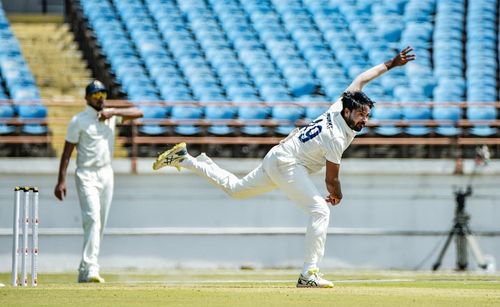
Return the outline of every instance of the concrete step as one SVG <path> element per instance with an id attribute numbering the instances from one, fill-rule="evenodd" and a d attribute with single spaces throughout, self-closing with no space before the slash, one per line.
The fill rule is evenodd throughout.
<path id="1" fill-rule="evenodd" d="M 77 99 L 81 99 L 82 88 L 91 80 L 91 73 L 87 68 L 87 64 L 82 60 L 83 58 L 74 41 L 74 37 L 70 31 L 68 25 L 61 23 L 12 23 L 12 29 L 16 36 L 19 40 L 23 54 L 34 76 L 41 93 L 42 98 L 51 99 L 63 96 Z"/>

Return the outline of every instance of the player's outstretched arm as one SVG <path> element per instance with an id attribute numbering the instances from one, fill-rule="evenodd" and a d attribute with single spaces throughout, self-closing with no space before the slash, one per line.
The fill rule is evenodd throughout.
<path id="1" fill-rule="evenodd" d="M 415 54 L 410 53 L 414 50 L 409 46 L 405 48 L 393 58 L 383 63 L 373 67 L 357 76 L 351 84 L 345 91 L 361 91 L 364 86 L 374 79 L 380 76 L 389 70 L 393 68 L 398 66 L 402 66 L 411 61 L 415 60 Z"/>
<path id="2" fill-rule="evenodd" d="M 104 120 L 108 119 L 114 116 L 121 116 L 123 120 L 123 121 L 130 120 L 143 117 L 143 111 L 138 108 L 134 107 L 130 107 L 128 108 L 114 109 L 104 110 L 100 112 L 99 113 L 99 120 L 103 121 Z"/>

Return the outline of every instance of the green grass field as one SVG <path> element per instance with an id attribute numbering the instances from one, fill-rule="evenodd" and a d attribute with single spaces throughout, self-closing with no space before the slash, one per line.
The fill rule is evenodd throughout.
<path id="1" fill-rule="evenodd" d="M 75 274 L 40 274 L 39 280 L 40 284 L 37 288 L 15 288 L 8 286 L 9 274 L 0 274 L 0 282 L 7 285 L 0 290 L 0 306 L 260 306 L 434 306 L 500 306 L 500 275 L 461 274 L 452 272 L 423 273 L 392 271 L 329 271 L 324 275 L 335 282 L 334 289 L 295 289 L 296 271 L 283 270 L 177 270 L 163 273 L 137 273 L 129 272 L 104 274 L 107 284 L 77 284 Z"/>

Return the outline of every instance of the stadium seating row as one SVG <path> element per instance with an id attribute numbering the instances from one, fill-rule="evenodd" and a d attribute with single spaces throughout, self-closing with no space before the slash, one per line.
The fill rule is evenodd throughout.
<path id="1" fill-rule="evenodd" d="M 366 88 L 366 93 L 376 101 L 391 102 L 418 102 L 418 106 L 409 104 L 403 108 L 386 106 L 374 108 L 372 116 L 373 120 L 443 120 L 451 123 L 434 129 L 417 125 L 404 129 L 392 126 L 376 127 L 375 133 L 388 136 L 397 134 L 426 135 L 433 131 L 441 135 L 450 136 L 462 133 L 454 124 L 463 117 L 473 120 L 495 120 L 498 116 L 495 106 L 483 107 L 476 103 L 498 100 L 497 70 L 498 36 L 496 25 L 498 0 L 467 1 L 463 0 L 256 0 L 205 0 L 80 0 L 81 7 L 111 69 L 129 100 L 138 103 L 149 119 L 167 118 L 254 119 L 269 118 L 291 120 L 310 118 L 311 114 L 319 114 L 326 107 L 283 107 L 272 103 L 289 101 L 308 102 L 334 101 L 357 74 L 387 58 L 389 54 L 406 45 L 411 45 L 417 50 L 418 60 L 371 83 Z M 2 117 L 45 118 L 46 108 L 37 103 L 40 99 L 33 77 L 22 56 L 2 9 L 0 16 L 0 74 L 3 80 L 0 90 L 0 99 L 12 98 L 16 105 L 2 104 Z M 231 107 L 206 107 L 195 111 L 191 106 L 153 107 L 140 103 L 157 101 L 198 102 L 271 102 L 269 108 L 251 108 L 246 105 Z M 496 128 L 480 125 L 470 131 L 473 135 L 488 136 L 496 134 Z M 141 133 L 153 135 L 165 134 L 165 128 L 159 125 L 141 126 Z M 439 103 L 454 103 L 466 100 L 470 105 L 465 111 L 459 106 L 431 106 L 423 103 L 432 100 Z M 47 133 L 44 125 L 23 125 L 23 132 L 34 134 Z M 192 135 L 200 132 L 194 127 L 179 127 L 178 134 Z M 252 126 L 245 134 L 266 134 L 265 127 Z M 213 127 L 210 132 L 219 135 L 231 133 L 229 127 Z M 14 126 L 1 124 L 0 133 L 13 133 Z M 279 134 L 287 134 L 293 127 L 284 125 L 275 131 Z M 28 106 L 20 105 L 22 101 L 36 102 Z"/>
<path id="2" fill-rule="evenodd" d="M 40 103 L 40 95 L 33 76 L 26 63 L 21 53 L 18 41 L 11 30 L 9 23 L 0 2 L 0 104 L 0 119 L 9 120 L 17 117 L 20 119 L 37 119 L 42 120 L 46 117 L 47 113 L 46 107 Z M 38 135 L 47 134 L 47 126 L 37 123 L 29 123 L 21 126 L 21 132 L 25 134 Z M 16 126 L 5 122 L 0 122 L 0 135 L 11 134 L 16 132 Z M 11 99 L 14 101 L 14 105 L 1 100 Z M 5 84 L 5 87 L 1 84 Z"/>
<path id="3" fill-rule="evenodd" d="M 179 101 L 222 102 L 333 101 L 359 72 L 386 59 L 388 55 L 405 45 L 412 45 L 417 50 L 418 60 L 402 70 L 392 72 L 367 86 L 365 91 L 376 101 L 424 102 L 433 100 L 437 102 L 482 101 L 495 101 L 497 96 L 496 67 L 491 65 L 487 72 L 473 73 L 477 68 L 496 61 L 494 19 L 497 0 L 483 0 L 465 5 L 465 1 L 439 0 L 297 0 L 285 1 L 273 0 L 225 1 L 123 0 L 81 0 L 82 7 L 113 70 L 131 101 Z M 428 119 L 447 120 L 452 124 L 435 129 L 437 133 L 443 135 L 455 135 L 461 132 L 453 123 L 465 116 L 470 119 L 497 119 L 497 109 L 471 106 L 464 113 L 460 107 L 433 107 L 425 105 L 403 107 L 376 107 L 372 115 L 375 120 L 391 119 L 422 120 Z M 196 111 L 186 105 L 169 108 L 154 107 L 144 111 L 148 118 L 187 118 L 204 116 L 211 119 L 234 117 L 292 119 L 304 117 L 309 108 L 288 108 L 272 107 L 264 114 L 252 114 L 248 108 L 223 108 L 218 112 L 212 112 L 211 107 Z M 379 135 L 395 135 L 403 132 L 413 135 L 426 135 L 432 131 L 427 127 L 412 127 L 403 129 L 386 125 L 375 130 Z M 162 134 L 166 131 L 160 126 L 143 126 L 141 133 Z M 486 127 L 477 127 L 471 131 L 478 135 L 493 135 L 497 130 Z M 479 54 L 472 51 L 489 40 L 493 47 Z M 476 34 L 468 36 L 466 47 L 460 42 L 466 30 Z M 197 129 L 178 129 L 179 134 L 196 134 Z M 265 129 L 261 127 L 249 134 L 265 133 Z M 286 134 L 292 127 L 280 127 L 280 132 Z M 212 129 L 220 134 L 229 133 L 227 129 Z M 487 22 L 478 25 L 478 20 L 484 17 Z M 485 13 L 476 7 L 486 7 Z M 465 47 L 467 56 L 462 57 Z M 465 9 L 468 17 L 464 21 Z M 467 67 L 467 77 L 463 72 Z"/>

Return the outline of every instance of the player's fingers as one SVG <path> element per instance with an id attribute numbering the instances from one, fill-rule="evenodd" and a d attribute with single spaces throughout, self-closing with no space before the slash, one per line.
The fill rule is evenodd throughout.
<path id="1" fill-rule="evenodd" d="M 400 54 L 401 58 L 404 58 L 408 56 L 408 54 L 406 53 L 401 52 L 403 53 Z"/>
<path id="2" fill-rule="evenodd" d="M 413 50 L 410 46 L 408 46 L 402 50 L 402 53 L 406 54 L 407 53 Z"/>
<path id="3" fill-rule="evenodd" d="M 416 56 L 414 55 L 408 55 L 407 57 L 406 55 L 406 60 L 409 61 L 415 60 Z"/>
<path id="4" fill-rule="evenodd" d="M 335 198 L 327 197 L 326 200 L 328 202 L 333 206 L 337 205 L 340 201 L 339 199 Z"/>

